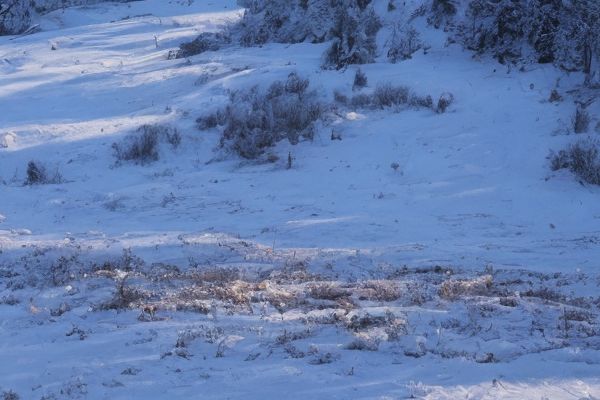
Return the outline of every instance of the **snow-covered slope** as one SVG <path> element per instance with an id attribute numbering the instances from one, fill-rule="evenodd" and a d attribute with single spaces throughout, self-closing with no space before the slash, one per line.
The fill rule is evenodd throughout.
<path id="1" fill-rule="evenodd" d="M 24 37 L 0 37 L 0 235 L 1 297 L 17 296 L 17 306 L 0 305 L 0 390 L 17 389 L 22 397 L 79 398 L 272 398 L 285 389 L 291 398 L 458 398 L 600 398 L 597 322 L 600 255 L 600 188 L 581 184 L 567 172 L 550 173 L 547 155 L 575 140 L 569 133 L 574 109 L 569 94 L 584 78 L 538 64 L 520 72 L 487 59 L 476 59 L 457 45 L 446 46 L 444 33 L 416 23 L 430 49 L 398 64 L 381 62 L 362 66 L 372 90 L 378 83 L 402 84 L 423 95 L 453 94 L 455 101 L 446 114 L 414 109 L 367 111 L 338 108 L 312 142 L 280 143 L 273 151 L 280 161 L 260 165 L 218 150 L 219 130 L 199 131 L 195 119 L 227 103 L 228 90 L 268 84 L 294 71 L 310 79 L 310 86 L 331 103 L 334 89 L 350 95 L 356 67 L 335 71 L 320 69 L 326 44 L 271 44 L 254 48 L 231 47 L 185 59 L 169 60 L 168 53 L 184 41 L 242 15 L 234 0 L 145 0 L 124 4 L 103 4 L 52 12 L 39 21 L 44 31 Z M 500 318 L 485 341 L 471 341 L 465 332 L 487 300 L 449 309 L 439 303 L 437 273 L 433 271 L 431 297 L 410 306 L 362 304 L 370 313 L 409 313 L 411 343 L 442 341 L 436 313 L 458 319 L 447 349 L 419 358 L 407 356 L 404 345 L 384 352 L 339 356 L 339 344 L 352 336 L 327 327 L 316 335 L 317 350 L 303 349 L 317 365 L 259 347 L 280 334 L 288 325 L 264 325 L 260 316 L 237 315 L 219 320 L 236 355 L 214 359 L 215 346 L 193 350 L 197 357 L 169 356 L 179 331 L 189 329 L 202 336 L 218 322 L 217 316 L 168 314 L 146 324 L 136 320 L 139 313 L 92 310 L 113 288 L 106 281 L 64 285 L 50 289 L 33 285 L 13 292 L 7 282 L 26 281 L 36 266 L 43 272 L 61 256 L 75 257 L 81 266 L 116 259 L 125 248 L 149 264 L 161 261 L 178 267 L 212 265 L 274 269 L 300 261 L 334 281 L 380 278 L 395 268 L 440 266 L 464 273 L 461 278 L 504 269 L 499 278 L 518 296 L 534 270 L 547 278 L 562 273 L 552 290 L 562 290 L 566 299 L 586 297 L 593 335 L 555 348 L 547 361 L 537 343 L 538 328 L 518 325 L 516 339 L 504 335 L 524 314 L 550 312 L 553 330 L 568 302 L 527 305 Z M 177 150 L 161 144 L 159 160 L 149 165 L 117 164 L 111 145 L 144 124 L 173 124 L 183 137 Z M 29 160 L 61 174 L 60 184 L 24 185 Z M 487 364 L 485 343 L 491 342 L 499 364 Z M 513 339 L 526 349 L 518 357 L 505 350 Z M 130 383 L 125 368 L 143 369 L 143 378 Z M 551 104 L 548 99 L 556 84 L 565 101 Z M 58 316 L 49 312 L 66 301 L 72 310 Z M 67 333 L 76 328 L 91 338 L 80 342 Z M 299 316 L 287 316 L 291 329 L 300 329 Z M 240 367 L 258 351 L 258 363 Z M 343 140 L 330 140 L 333 130 Z"/>
<path id="2" fill-rule="evenodd" d="M 11 144 L 1 152 L 3 240 L 9 248 L 42 240 L 63 240 L 67 232 L 81 239 L 93 231 L 112 239 L 133 232 L 139 236 L 188 232 L 219 232 L 286 247 L 313 247 L 378 248 L 393 254 L 395 263 L 427 262 L 479 266 L 487 264 L 552 269 L 597 268 L 598 188 L 582 187 L 567 174 L 551 175 L 546 158 L 550 149 L 559 149 L 572 140 L 567 134 L 574 105 L 548 103 L 549 94 L 559 76 L 561 88 L 568 91 L 581 77 L 562 76 L 550 67 L 533 67 L 527 72 L 511 71 L 493 62 L 476 61 L 456 46 L 444 47 L 436 31 L 427 40 L 435 46 L 428 53 L 399 64 L 379 63 L 363 67 L 373 88 L 379 81 L 405 84 L 422 94 L 453 93 L 457 102 L 445 116 L 426 111 L 349 113 L 321 131 L 314 142 L 277 150 L 283 161 L 290 150 L 295 158 L 291 171 L 278 165 L 248 166 L 232 157 L 212 164 L 218 132 L 199 132 L 194 126 L 195 118 L 226 100 L 226 89 L 269 83 L 295 70 L 311 79 L 311 85 L 330 97 L 334 89 L 350 90 L 355 69 L 339 72 L 319 70 L 322 45 L 271 45 L 260 48 L 232 48 L 184 60 L 165 60 L 168 51 L 200 30 L 212 29 L 239 14 L 232 3 L 163 6 L 166 16 L 144 15 L 158 7 L 153 1 L 52 13 L 46 19 L 66 27 L 20 38 L 2 38 L 2 133 Z M 183 135 L 183 146 L 174 152 L 166 149 L 158 162 L 146 167 L 127 165 L 115 168 L 111 145 L 120 136 L 145 123 L 166 122 L 179 126 Z M 32 187 L 23 185 L 28 160 L 37 160 L 60 171 L 64 184 Z M 343 141 L 330 141 L 331 128 L 342 133 Z M 9 233 L 26 229 L 33 233 L 25 237 Z M 401 166 L 396 172 L 389 166 L 395 162 Z M 119 207 L 105 207 L 111 201 Z"/>

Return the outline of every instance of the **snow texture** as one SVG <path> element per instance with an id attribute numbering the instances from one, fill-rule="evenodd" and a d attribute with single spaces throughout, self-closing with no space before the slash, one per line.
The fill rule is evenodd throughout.
<path id="1" fill-rule="evenodd" d="M 359 12 L 373 11 L 381 23 L 368 64 L 359 65 L 366 80 L 355 86 L 358 65 L 323 69 L 323 56 L 339 38 L 316 29 L 325 26 L 315 17 L 309 35 L 247 47 L 235 41 L 183 58 L 175 58 L 181 44 L 244 20 L 249 14 L 232 0 L 144 0 L 126 3 L 102 2 L 36 14 L 31 21 L 40 31 L 0 37 L 0 393 L 6 399 L 132 399 L 272 399 L 403 399 L 600 399 L 600 187 L 577 177 L 572 154 L 556 164 L 552 156 L 581 142 L 594 143 L 600 111 L 596 90 L 581 67 L 570 73 L 552 63 L 501 64 L 491 51 L 478 54 L 451 40 L 458 31 L 443 25 L 459 23 L 467 8 L 456 2 L 456 13 L 432 19 L 431 4 L 375 0 Z M 291 76 L 319 106 L 320 113 L 291 138 L 280 134 L 289 128 L 248 120 L 258 108 L 272 118 L 274 106 L 292 106 L 300 96 L 288 83 Z M 247 139 L 245 127 L 268 127 L 276 136 L 255 155 L 244 159 L 225 136 L 227 108 L 247 125 L 235 134 Z M 414 30 L 419 45 L 391 40 L 393 33 Z M 579 109 L 589 117 L 587 129 L 576 135 L 574 118 Z M 276 81 L 282 84 L 275 101 L 262 104 Z M 234 105 L 235 93 L 245 95 L 242 104 Z M 398 48 L 399 58 L 388 57 L 389 48 Z"/>

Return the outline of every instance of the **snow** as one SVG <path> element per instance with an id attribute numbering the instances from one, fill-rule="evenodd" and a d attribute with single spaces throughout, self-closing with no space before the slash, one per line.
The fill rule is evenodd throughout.
<path id="1" fill-rule="evenodd" d="M 254 164 L 218 150 L 218 130 L 198 131 L 194 120 L 228 101 L 227 90 L 268 84 L 297 70 L 329 102 L 335 89 L 351 95 L 355 66 L 338 72 L 319 69 L 326 44 L 269 44 L 259 48 L 231 47 L 182 60 L 167 60 L 168 52 L 203 31 L 212 30 L 242 15 L 234 0 L 141 1 L 68 8 L 45 15 L 38 22 L 43 31 L 22 37 L 0 37 L 0 288 L 0 298 L 17 297 L 19 305 L 0 304 L 0 390 L 15 390 L 23 398 L 262 398 L 362 398 L 502 398 L 599 399 L 598 299 L 600 247 L 600 188 L 580 184 L 568 172 L 550 172 L 546 157 L 551 149 L 560 149 L 575 139 L 569 132 L 574 106 L 547 102 L 556 81 L 565 97 L 584 77 L 537 64 L 524 71 L 510 70 L 490 59 L 477 59 L 456 45 L 445 46 L 441 33 L 425 26 L 418 27 L 431 49 L 399 64 L 380 62 L 360 67 L 369 78 L 369 91 L 379 83 L 404 84 L 422 95 L 452 93 L 456 100 L 445 115 L 426 110 L 341 110 L 333 121 L 323 125 L 314 142 L 280 143 L 273 151 L 281 160 L 273 164 Z M 519 299 L 519 307 L 492 320 L 470 316 L 475 308 L 497 301 L 498 295 L 469 298 L 456 303 L 436 297 L 439 283 L 431 271 L 430 297 L 422 304 L 361 302 L 357 310 L 383 314 L 387 309 L 410 320 L 405 340 L 383 344 L 377 352 L 344 350 L 355 334 L 335 325 L 316 325 L 311 336 L 298 342 L 304 358 L 293 358 L 282 346 L 273 344 L 284 329 L 303 330 L 302 315 L 316 312 L 297 307 L 281 315 L 270 306 L 264 316 L 235 310 L 231 316 L 220 302 L 214 315 L 161 309 L 150 321 L 139 321 L 140 311 L 94 310 L 94 306 L 112 297 L 113 280 L 93 275 L 51 288 L 28 284 L 62 255 L 87 263 L 118 259 L 126 248 L 147 263 L 229 267 L 268 272 L 300 260 L 335 283 L 380 279 L 389 268 L 450 268 L 464 279 L 480 275 L 486 267 L 496 272 L 494 279 L 532 280 L 539 273 L 569 299 L 585 297 L 593 336 L 560 338 L 568 343 L 547 348 L 546 338 L 529 327 L 546 312 L 549 335 L 558 341 L 561 311 L 574 304 Z M 144 124 L 165 123 L 177 126 L 183 137 L 179 149 L 161 145 L 159 161 L 145 166 L 116 162 L 110 145 Z M 24 186 L 28 161 L 37 160 L 63 177 L 61 184 Z M 224 330 L 216 343 L 191 339 L 188 356 L 172 353 L 180 331 L 206 332 L 208 326 Z M 439 351 L 441 321 L 456 318 L 463 329 L 451 332 Z M 469 336 L 469 323 L 491 322 L 490 335 Z M 405 355 L 406 348 L 423 341 L 429 352 L 418 358 Z M 489 351 L 501 360 L 494 363 L 475 362 Z M 68 302 L 70 310 L 57 317 L 49 312 Z M 8 288 L 9 282 L 25 282 L 22 290 Z M 331 129 L 341 134 L 342 141 L 330 141 Z M 288 151 L 293 157 L 292 169 L 286 169 Z M 509 290 L 528 290 L 512 282 Z M 419 283 L 420 274 L 411 272 L 410 278 Z M 224 357 L 215 357 L 222 342 Z"/>

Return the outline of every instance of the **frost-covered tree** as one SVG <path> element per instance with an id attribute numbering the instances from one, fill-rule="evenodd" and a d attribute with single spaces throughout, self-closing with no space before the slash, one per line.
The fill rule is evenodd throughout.
<path id="1" fill-rule="evenodd" d="M 373 62 L 377 48 L 375 40 L 377 33 L 381 27 L 381 23 L 372 8 L 366 9 L 365 5 L 362 9 L 358 0 L 348 8 L 347 4 L 339 4 L 336 10 L 335 22 L 330 31 L 330 35 L 334 40 L 331 46 L 325 54 L 324 67 L 331 67 L 339 69 L 351 64 L 364 64 Z"/>
<path id="2" fill-rule="evenodd" d="M 586 83 L 592 83 L 593 80 L 597 80 L 600 73 L 600 3 L 595 0 L 574 0 L 569 4 L 568 13 L 568 20 L 560 26 L 561 28 L 556 37 L 556 49 L 559 59 L 563 58 L 567 61 L 571 61 L 571 65 L 573 69 L 582 70 L 586 75 Z M 565 57 L 561 57 L 564 53 Z"/>
<path id="3" fill-rule="evenodd" d="M 412 58 L 413 54 L 423 47 L 423 43 L 417 30 L 413 27 L 409 25 L 406 25 L 400 22 L 394 26 L 391 37 L 388 44 L 389 49 L 387 55 L 389 60 L 394 63 Z"/>
<path id="4" fill-rule="evenodd" d="M 0 35 L 3 35 L 19 33 L 23 31 L 29 27 L 31 19 L 31 17 L 35 4 L 33 0 L 2 0 L 0 3 Z"/>
<path id="5" fill-rule="evenodd" d="M 600 3 L 595 0 L 469 0 L 466 5 L 465 18 L 459 29 L 459 37 L 467 47 L 481 53 L 492 53 L 501 63 L 526 62 L 553 63 L 564 69 L 572 71 L 584 71 L 589 82 L 598 68 L 598 56 L 600 52 Z M 454 4 L 444 0 L 435 0 L 434 4 Z M 447 11 L 453 12 L 450 6 Z"/>
<path id="6" fill-rule="evenodd" d="M 429 18 L 429 22 L 435 26 L 436 28 L 440 28 L 442 24 L 445 24 L 455 16 L 458 10 L 457 2 L 460 0 L 432 0 L 431 7 L 431 15 Z"/>
<path id="7" fill-rule="evenodd" d="M 381 26 L 379 19 L 370 5 L 371 0 L 238 0 L 239 4 L 246 9 L 241 20 L 227 28 L 228 37 L 244 46 L 259 46 L 268 42 L 285 43 L 311 42 L 318 43 L 331 40 L 332 44 L 325 56 L 324 68 L 340 68 L 349 64 L 361 64 L 373 61 L 376 51 L 375 37 Z M 192 52 L 186 51 L 192 48 L 187 44 L 182 45 L 178 56 L 182 57 L 197 54 L 203 51 L 214 49 L 215 37 L 209 37 L 205 34 L 197 39 Z"/>

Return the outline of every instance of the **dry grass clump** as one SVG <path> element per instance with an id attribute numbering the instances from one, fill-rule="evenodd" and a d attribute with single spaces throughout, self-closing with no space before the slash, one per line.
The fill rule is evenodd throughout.
<path id="1" fill-rule="evenodd" d="M 266 301 L 274 307 L 280 312 L 284 312 L 290 309 L 299 307 L 304 302 L 300 293 L 296 290 L 278 285 L 276 283 L 269 281 L 263 281 L 257 286 L 260 291 L 256 296 L 256 300 Z"/>
<path id="2" fill-rule="evenodd" d="M 237 280 L 224 285 L 217 283 L 207 287 L 210 297 L 224 302 L 228 302 L 235 305 L 250 304 L 251 294 L 252 291 L 256 290 L 256 285 L 241 280 Z"/>
<path id="3" fill-rule="evenodd" d="M 390 108 L 398 110 L 402 108 L 430 109 L 435 112 L 441 114 L 445 113 L 454 101 L 454 96 L 450 93 L 443 93 L 435 104 L 431 95 L 419 95 L 413 92 L 409 87 L 401 85 L 394 85 L 388 82 L 377 84 L 372 93 L 358 93 L 350 97 L 339 91 L 334 91 L 334 100 L 339 103 L 357 109 L 388 109 Z"/>
<path id="4" fill-rule="evenodd" d="M 211 310 L 211 305 L 204 301 L 195 299 L 188 301 L 182 301 L 176 302 L 175 307 L 175 311 L 183 311 L 199 313 L 204 315 L 208 314 Z"/>
<path id="5" fill-rule="evenodd" d="M 595 319 L 595 315 L 589 311 L 577 309 L 565 309 L 562 318 L 568 321 L 585 322 L 593 324 Z"/>
<path id="6" fill-rule="evenodd" d="M 493 279 L 491 275 L 486 275 L 484 276 L 470 280 L 448 280 L 443 282 L 440 287 L 438 292 L 439 296 L 445 299 L 454 300 L 467 296 L 482 296 L 489 295 L 493 283 Z"/>
<path id="7" fill-rule="evenodd" d="M 144 165 L 159 160 L 159 146 L 162 141 L 169 143 L 175 149 L 181 144 L 181 136 L 176 128 L 166 125 L 147 125 L 141 126 L 133 133 L 125 137 L 122 141 L 113 143 L 112 146 L 117 162 L 122 162 L 129 161 Z"/>
<path id="8" fill-rule="evenodd" d="M 351 291 L 344 288 L 341 288 L 338 284 L 329 282 L 322 283 L 314 283 L 307 286 L 307 295 L 314 299 L 323 300 L 339 301 L 342 298 L 346 298 L 351 295 Z"/>
<path id="9" fill-rule="evenodd" d="M 302 262 L 295 262 L 284 265 L 283 268 L 274 270 L 269 273 L 267 278 L 271 281 L 278 284 L 299 284 L 322 280 L 319 276 L 309 272 L 306 263 Z"/>
<path id="10" fill-rule="evenodd" d="M 151 293 L 138 288 L 131 287 L 126 284 L 126 276 L 125 278 L 119 279 L 116 284 L 116 289 L 112 299 L 105 303 L 99 306 L 99 309 L 104 310 L 117 310 L 131 308 L 138 308 L 142 304 L 146 304 L 151 297 Z"/>
<path id="11" fill-rule="evenodd" d="M 600 185 L 600 142 L 597 140 L 581 140 L 556 153 L 551 153 L 550 157 L 551 169 L 555 171 L 562 169 L 568 169 L 576 176 L 583 181 L 590 184 Z"/>
<path id="12" fill-rule="evenodd" d="M 173 309 L 177 311 L 181 311 L 194 312 L 207 315 L 211 310 L 211 303 L 206 298 L 206 292 L 199 287 L 194 285 L 185 287 L 175 292 L 170 293 L 165 299 L 160 302 L 161 308 L 168 309 Z"/>
<path id="13" fill-rule="evenodd" d="M 402 295 L 401 291 L 396 282 L 391 280 L 371 280 L 366 282 L 358 289 L 359 293 L 359 300 L 367 300 L 385 302 L 391 302 L 400 299 Z"/>

